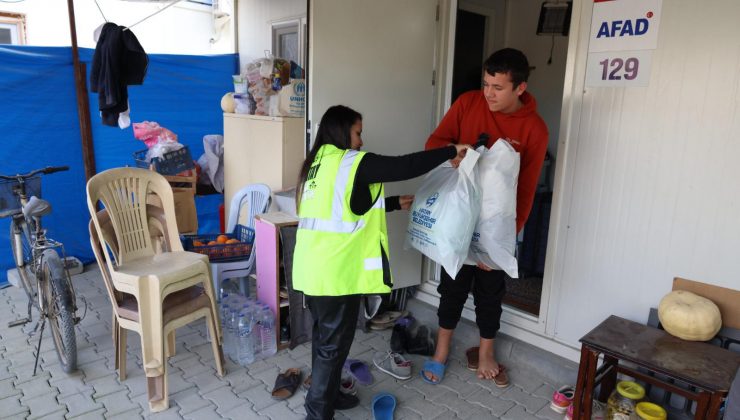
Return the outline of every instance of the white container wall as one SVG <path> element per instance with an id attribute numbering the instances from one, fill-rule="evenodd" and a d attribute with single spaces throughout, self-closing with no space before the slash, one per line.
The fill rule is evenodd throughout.
<path id="1" fill-rule="evenodd" d="M 658 47 L 653 53 L 651 80 L 647 88 L 584 88 L 588 38 L 593 1 L 575 3 L 573 17 L 578 32 L 571 31 L 571 51 L 566 83 L 553 218 L 551 224 L 546 280 L 552 279 L 546 335 L 575 347 L 579 338 L 611 314 L 645 323 L 649 312 L 671 288 L 672 278 L 678 276 L 734 289 L 740 289 L 740 166 L 737 161 L 740 151 L 740 29 L 736 21 L 740 13 L 740 2 L 729 0 L 698 2 L 686 0 L 663 0 Z"/>

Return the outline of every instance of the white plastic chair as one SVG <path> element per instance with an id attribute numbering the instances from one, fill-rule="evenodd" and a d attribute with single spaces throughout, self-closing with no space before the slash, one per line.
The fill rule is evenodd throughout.
<path id="1" fill-rule="evenodd" d="M 174 353 L 174 345 L 166 351 L 165 337 L 170 337 L 171 329 L 183 325 L 171 317 L 180 318 L 180 322 L 189 322 L 203 314 L 194 314 L 190 317 L 184 317 L 179 313 L 165 313 L 163 306 L 169 296 L 201 284 L 214 329 L 218 329 L 218 316 L 207 256 L 183 251 L 178 235 L 172 188 L 163 176 L 153 171 L 131 168 L 114 168 L 95 175 L 87 182 L 87 201 L 98 242 L 103 251 L 100 256 L 107 268 L 111 282 L 116 291 L 132 295 L 138 307 L 137 322 L 123 325 L 125 317 L 119 317 L 119 321 L 124 328 L 137 330 L 141 337 L 143 366 L 148 383 L 150 409 L 154 412 L 165 410 L 169 407 L 166 372 L 167 356 Z M 151 193 L 159 198 L 163 212 L 165 242 L 169 248 L 168 252 L 157 253 L 151 237 L 150 217 L 147 213 L 148 203 Z M 105 227 L 107 222 L 96 209 L 100 201 L 105 208 L 113 233 Z M 220 331 L 214 347 L 214 352 L 218 351 L 221 336 Z M 222 367 L 217 363 L 219 374 L 223 374 Z"/>
<path id="2" fill-rule="evenodd" d="M 266 212 L 270 205 L 271 199 L 271 189 L 265 184 L 258 183 L 248 185 L 239 190 L 232 198 L 229 209 L 226 232 L 232 232 L 237 222 L 254 230 L 255 216 Z M 235 278 L 240 278 L 240 292 L 246 295 L 248 291 L 247 277 L 253 271 L 256 253 L 254 245 L 249 257 L 243 260 L 228 262 L 211 262 L 211 269 L 214 289 L 218 295 L 223 280 Z M 246 211 L 246 220 L 241 220 L 242 210 Z"/>

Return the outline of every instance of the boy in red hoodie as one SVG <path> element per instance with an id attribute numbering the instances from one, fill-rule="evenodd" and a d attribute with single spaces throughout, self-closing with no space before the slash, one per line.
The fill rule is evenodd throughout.
<path id="1" fill-rule="evenodd" d="M 529 63 L 522 51 L 506 48 L 493 53 L 484 63 L 482 89 L 462 94 L 453 104 L 426 143 L 426 150 L 443 147 L 453 143 L 475 144 L 483 132 L 489 136 L 487 148 L 500 138 L 507 139 L 520 154 L 520 168 L 517 190 L 517 207 L 516 230 L 521 231 L 531 210 L 537 183 L 548 145 L 548 131 L 544 122 L 537 112 L 535 98 L 526 91 L 529 72 Z M 498 387 L 508 386 L 508 378 L 504 366 L 497 363 L 494 354 L 494 338 L 499 329 L 502 310 L 502 299 L 505 294 L 505 275 L 503 271 L 480 265 L 464 265 L 454 280 L 442 269 L 441 281 L 438 290 L 441 296 L 438 310 L 439 324 L 436 349 L 433 358 L 425 363 L 422 373 L 427 382 L 439 383 L 443 377 L 453 332 L 460 319 L 463 306 L 472 288 L 477 322 L 480 332 L 480 343 L 478 351 L 477 374 L 478 378 L 493 380 Z M 451 162 L 455 167 L 460 161 L 456 159 Z"/>

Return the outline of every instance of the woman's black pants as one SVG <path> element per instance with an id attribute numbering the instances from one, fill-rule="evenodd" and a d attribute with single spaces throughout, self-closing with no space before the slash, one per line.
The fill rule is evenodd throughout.
<path id="1" fill-rule="evenodd" d="M 312 339 L 312 377 L 311 386 L 306 396 L 305 407 L 307 414 L 306 420 L 332 420 L 334 413 L 334 402 L 338 395 L 342 369 L 353 341 L 359 312 L 361 295 L 349 296 L 305 296 L 307 304 L 313 318 Z"/>

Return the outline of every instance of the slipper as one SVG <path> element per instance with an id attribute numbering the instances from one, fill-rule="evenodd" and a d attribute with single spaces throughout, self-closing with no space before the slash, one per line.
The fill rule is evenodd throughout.
<path id="1" fill-rule="evenodd" d="M 350 374 L 354 379 L 362 385 L 371 385 L 374 381 L 374 379 L 367 364 L 359 360 L 355 359 L 346 359 L 344 366 L 344 370 Z"/>
<path id="2" fill-rule="evenodd" d="M 446 365 L 433 360 L 426 360 L 424 365 L 420 372 L 422 379 L 426 382 L 431 384 L 436 385 L 440 383 L 444 377 L 446 368 Z M 425 374 L 425 372 L 429 372 L 437 377 L 437 381 L 430 380 Z"/>
<path id="3" fill-rule="evenodd" d="M 276 400 L 285 400 L 294 394 L 301 380 L 302 371 L 298 368 L 290 368 L 277 376 L 274 387 L 272 391 L 272 398 Z"/>
<path id="4" fill-rule="evenodd" d="M 396 406 L 396 399 L 391 393 L 380 393 L 373 397 L 372 408 L 373 420 L 393 420 L 394 411 Z"/>
<path id="5" fill-rule="evenodd" d="M 509 381 L 505 366 L 501 364 L 499 364 L 499 372 L 493 379 L 495 385 L 500 388 L 505 388 L 509 386 Z"/>
<path id="6" fill-rule="evenodd" d="M 466 353 L 467 365 L 467 369 L 471 371 L 477 371 L 478 367 L 479 355 L 479 347 L 475 346 L 467 349 L 465 355 Z"/>
<path id="7" fill-rule="evenodd" d="M 369 324 L 369 328 L 370 330 L 379 331 L 389 329 L 394 327 L 395 323 L 395 321 L 393 321 L 385 323 L 380 323 L 372 322 L 372 320 Z"/>
<path id="8" fill-rule="evenodd" d="M 373 317 L 370 321 L 371 324 L 377 324 L 382 325 L 390 323 L 394 323 L 398 319 L 408 315 L 408 311 L 387 311 Z"/>

